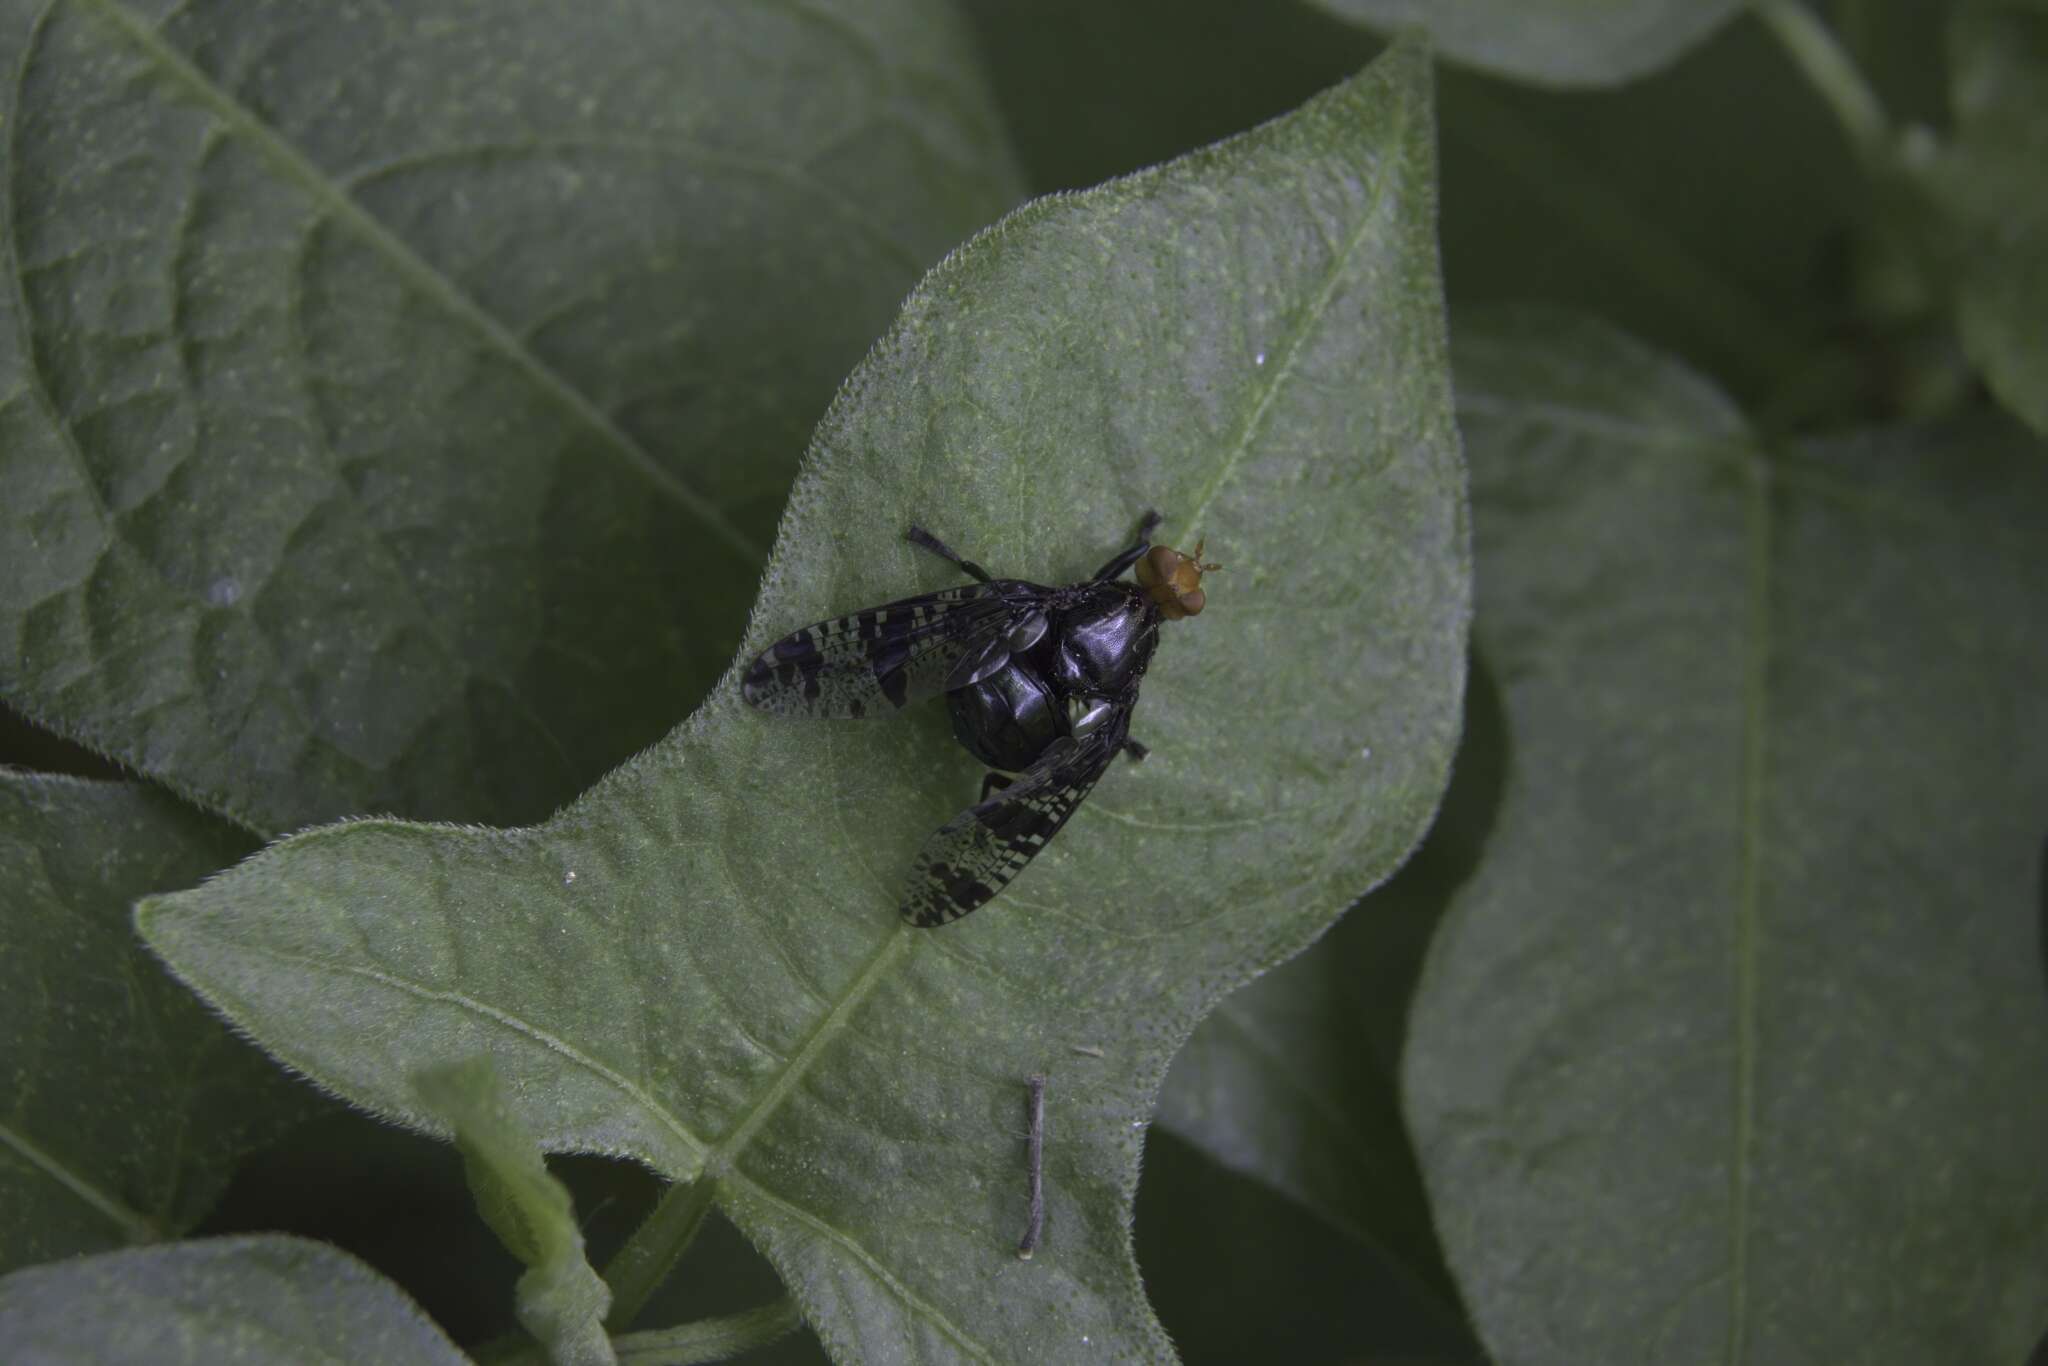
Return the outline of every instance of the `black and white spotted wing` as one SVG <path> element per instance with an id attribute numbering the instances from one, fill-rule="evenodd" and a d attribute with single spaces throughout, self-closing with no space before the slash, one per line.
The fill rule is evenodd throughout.
<path id="1" fill-rule="evenodd" d="M 800 628 L 772 644 L 752 662 L 741 682 L 743 697 L 750 704 L 769 713 L 853 719 L 892 711 L 942 692 L 963 658 L 981 654 L 1033 611 L 1046 589 L 1016 580 L 992 580 L 904 599 Z"/>
<path id="2" fill-rule="evenodd" d="M 1062 827 L 1122 748 L 1129 729 L 1129 709 L 1121 709 L 1082 741 L 1062 736 L 1007 787 L 957 814 L 928 838 L 914 863 L 901 910 L 910 923 L 923 929 L 951 922 L 979 908 L 1008 884 Z"/>

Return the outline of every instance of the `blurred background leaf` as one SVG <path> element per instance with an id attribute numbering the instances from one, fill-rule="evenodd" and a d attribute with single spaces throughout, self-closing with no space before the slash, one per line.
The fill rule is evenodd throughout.
<path id="1" fill-rule="evenodd" d="M 82 1253 L 177 1237 L 203 1218 L 243 1156 L 326 1106 L 311 1088 L 288 1077 L 169 977 L 133 935 L 129 903 L 151 891 L 200 879 L 252 850 L 248 836 L 142 784 L 0 771 L 0 1057 L 5 1057 L 7 1085 L 0 1092 L 0 1271 Z"/>
<path id="2" fill-rule="evenodd" d="M 1423 28 L 1444 58 L 1540 87 L 1620 85 L 1668 65 L 1741 10 L 1743 0 L 1314 0 L 1335 15 L 1385 32 L 1414 24 Z"/>
<path id="3" fill-rule="evenodd" d="M 2001 403 L 2042 435 L 2048 435 L 2048 172 L 2048 8 L 2043 0 L 1972 0 L 1959 6 L 1947 33 L 1953 136 L 1921 168 L 1929 212 L 1937 216 L 1941 261 L 1953 277 L 1958 324 L 1965 350 Z"/>
<path id="4" fill-rule="evenodd" d="M 1870 298 L 1868 235 L 1877 206 L 1829 111 L 1764 27 L 1746 18 L 1720 26 L 1663 72 L 1620 89 L 1556 93 L 1449 65 L 1438 72 L 1446 287 L 1454 307 L 1535 300 L 1607 316 L 1717 376 L 1744 403 L 1803 428 L 1908 410 L 1920 367 L 1947 363 L 1921 334 L 1888 331 L 1890 301 Z M 1368 60 L 1380 40 L 1306 0 L 1250 5 L 1241 0 L 1133 0 L 1113 6 L 1052 0 L 1028 8 L 968 0 L 992 84 L 1034 190 L 1082 187 L 1172 156 L 1283 111 Z M 1840 5 L 1847 42 L 1899 118 L 1939 119 L 1945 103 L 1927 57 L 1941 45 L 1943 6 Z"/>
<path id="5" fill-rule="evenodd" d="M 1499 682 L 1514 756 L 1486 850 L 1431 946 L 1403 1063 L 1407 1103 L 1443 1242 L 1484 1338 L 1505 1358 L 1525 1362 L 1754 1356 L 1897 1362 L 2020 1360 L 2048 1320 L 2048 1032 L 2036 935 L 2042 814 L 2048 805 L 2048 628 L 2039 589 L 2048 579 L 2048 470 L 2039 442 L 2002 418 L 1769 446 L 1709 382 L 1606 327 L 1547 312 L 1463 319 L 1455 346 L 1461 420 L 1472 458 L 1479 597 L 1474 633 Z"/>
<path id="6" fill-rule="evenodd" d="M 1156 1127 L 1149 1133 L 1137 1204 L 1136 1243 L 1146 1289 L 1182 1360 L 1192 1366 L 1226 1366 L 1247 1362 L 1368 1362 L 1378 1366 L 1470 1366 L 1482 1360 L 1468 1330 L 1417 1293 L 1412 1277 L 1372 1249 L 1262 1183 L 1217 1164 L 1171 1131 Z"/>
<path id="7" fill-rule="evenodd" d="M 0 1276 L 0 1338 L 11 1360 L 45 1366 L 301 1366 L 304 1362 L 335 1359 L 395 1366 L 460 1366 L 468 1360 L 396 1287 L 341 1252 L 303 1239 L 272 1235 L 197 1241 L 76 1258 Z"/>
<path id="8" fill-rule="evenodd" d="M 10 2 L 0 6 L 7 128 L 0 300 L 0 688 L 17 711 L 263 833 L 366 810 L 510 823 L 540 818 L 685 715 L 730 660 L 802 442 L 830 395 L 928 264 L 1015 201 L 1020 189 L 958 25 L 942 0 L 788 7 L 589 5 L 459 0 L 381 7 Z"/>
<path id="9" fill-rule="evenodd" d="M 241 1164 L 211 1213 L 192 1235 L 215 1239 L 285 1231 L 341 1249 L 402 1287 L 453 1340 L 467 1347 L 514 1331 L 513 1286 L 522 1268 L 477 1215 L 460 1157 L 452 1145 L 366 1119 L 361 1113 L 338 1108 L 292 1131 Z M 638 1164 L 586 1156 L 557 1156 L 549 1164 L 571 1185 L 594 1259 L 604 1259 L 631 1231 L 656 1199 L 658 1179 Z"/>

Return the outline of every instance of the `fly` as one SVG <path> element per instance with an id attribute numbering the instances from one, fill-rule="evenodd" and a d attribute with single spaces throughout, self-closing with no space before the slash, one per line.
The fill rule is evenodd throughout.
<path id="1" fill-rule="evenodd" d="M 913 925 L 931 928 L 965 916 L 995 896 L 1057 833 L 1119 752 L 1141 760 L 1147 750 L 1129 735 L 1131 715 L 1163 621 L 1198 615 L 1205 601 L 1201 543 L 1191 555 L 1149 542 L 1160 514 L 1146 513 L 1136 542 L 1081 583 L 1057 587 L 994 577 L 920 527 L 910 528 L 907 539 L 961 567 L 975 582 L 859 611 L 793 631 L 764 650 L 747 669 L 740 686 L 746 702 L 769 713 L 854 718 L 892 713 L 926 697 L 946 696 L 957 740 L 989 768 L 978 800 L 930 835 L 916 859 L 902 901 L 902 914 Z M 1136 583 L 1120 578 L 1134 568 Z"/>

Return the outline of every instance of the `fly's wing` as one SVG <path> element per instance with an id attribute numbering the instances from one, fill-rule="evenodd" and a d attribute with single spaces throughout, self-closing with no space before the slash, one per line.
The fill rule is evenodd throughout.
<path id="1" fill-rule="evenodd" d="M 974 911 L 998 893 L 1052 839 L 1083 800 L 1119 750 L 1128 731 L 1128 710 L 1123 710 L 1080 742 L 1065 737 L 1055 742 L 1008 787 L 958 814 L 930 836 L 915 860 L 901 912 L 912 925 L 928 928 L 948 923 Z"/>
<path id="2" fill-rule="evenodd" d="M 1034 608 L 1036 586 L 1012 580 L 995 580 L 904 599 L 804 627 L 780 639 L 754 659 L 741 681 L 742 696 L 749 704 L 770 713 L 841 718 L 883 714 L 943 691 L 949 676 L 965 657 L 980 654 Z"/>

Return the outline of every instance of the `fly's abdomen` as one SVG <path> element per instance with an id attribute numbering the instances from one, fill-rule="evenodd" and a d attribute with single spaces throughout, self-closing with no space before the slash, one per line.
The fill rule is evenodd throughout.
<path id="1" fill-rule="evenodd" d="M 989 677 L 948 694 L 955 734 L 961 744 L 990 767 L 1010 772 L 1021 771 L 1037 759 L 1051 742 L 1067 732 L 1062 711 L 1049 685 L 1027 664 L 1013 663 Z"/>

